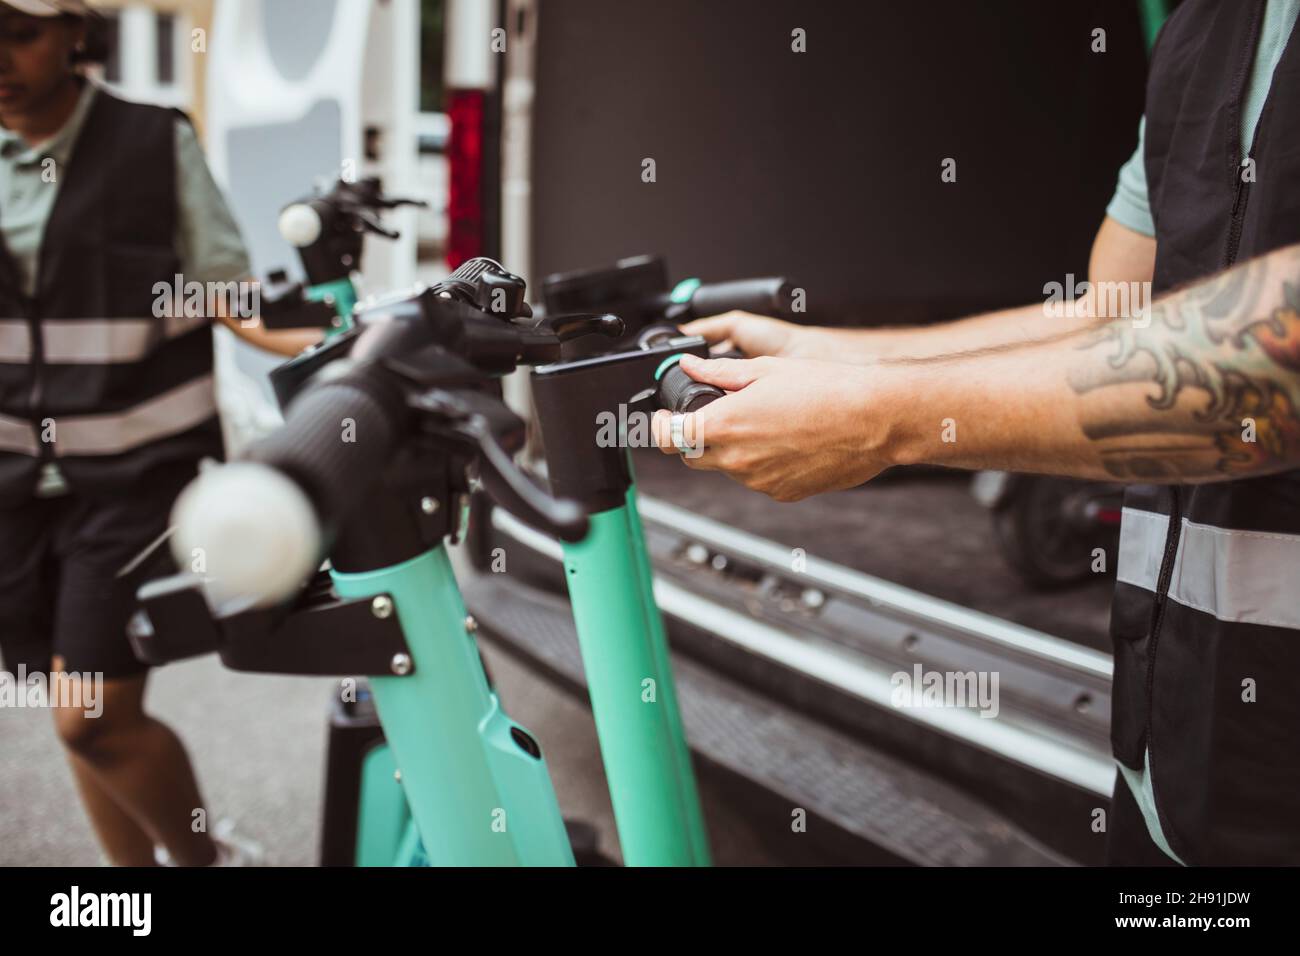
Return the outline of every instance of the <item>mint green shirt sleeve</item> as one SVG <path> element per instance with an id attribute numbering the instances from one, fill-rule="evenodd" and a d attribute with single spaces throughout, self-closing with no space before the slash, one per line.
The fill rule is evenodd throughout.
<path id="1" fill-rule="evenodd" d="M 176 125 L 177 223 L 176 245 L 185 282 L 229 282 L 250 278 L 252 273 L 250 260 L 238 227 L 221 191 L 212 176 L 193 127 L 186 121 L 178 120 Z"/>
<path id="2" fill-rule="evenodd" d="M 1144 147 L 1145 117 L 1140 121 L 1138 143 L 1133 154 L 1120 170 L 1116 190 L 1106 210 L 1107 215 L 1133 231 L 1151 237 L 1156 235 L 1150 207 L 1144 161 Z"/>

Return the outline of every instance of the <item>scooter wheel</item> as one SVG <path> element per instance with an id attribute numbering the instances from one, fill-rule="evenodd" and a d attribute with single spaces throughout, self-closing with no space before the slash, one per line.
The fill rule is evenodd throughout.
<path id="1" fill-rule="evenodd" d="M 1053 590 L 1076 584 L 1092 576 L 1093 548 L 1099 544 L 1091 536 L 1082 532 L 1071 517 L 1067 506 L 1070 498 L 1084 483 L 1060 479 L 1024 477 L 1020 479 L 1012 497 L 994 512 L 993 521 L 996 540 L 1004 560 L 1027 585 L 1038 590 Z"/>

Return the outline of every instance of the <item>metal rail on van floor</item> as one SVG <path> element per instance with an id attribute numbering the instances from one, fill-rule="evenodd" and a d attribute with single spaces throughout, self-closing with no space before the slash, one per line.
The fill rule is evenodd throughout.
<path id="1" fill-rule="evenodd" d="M 1110 658 L 1102 653 L 807 555 L 794 562 L 789 548 L 644 496 L 640 503 L 655 571 L 656 598 L 667 619 L 676 650 L 782 706 L 890 755 L 1000 809 L 1056 849 L 1078 859 L 1100 859 L 1101 843 L 1091 824 L 1109 797 L 1114 777 L 1108 742 Z M 564 586 L 557 545 L 498 509 L 492 518 L 495 539 L 509 544 L 511 583 L 530 578 L 562 595 Z M 994 680 L 991 703 L 933 706 L 904 688 L 933 676 Z M 511 602 L 509 589 L 493 594 L 492 602 Z M 529 641 L 527 635 L 505 634 L 505 644 Z"/>

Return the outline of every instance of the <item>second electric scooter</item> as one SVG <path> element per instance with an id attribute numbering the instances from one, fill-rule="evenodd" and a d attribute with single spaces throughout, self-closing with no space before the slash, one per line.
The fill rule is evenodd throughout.
<path id="1" fill-rule="evenodd" d="M 708 355 L 708 347 L 702 338 L 682 336 L 676 323 L 733 309 L 788 313 L 792 288 L 784 279 L 761 279 L 706 285 L 690 279 L 670 290 L 663 260 L 645 257 L 602 269 L 551 277 L 544 288 L 547 314 L 581 309 L 611 312 L 623 319 L 624 334 L 617 339 L 586 337 L 567 343 L 564 360 L 532 369 L 533 400 L 546 451 L 547 475 L 553 495 L 578 502 L 589 517 L 590 531 L 582 541 L 563 542 L 564 568 L 623 856 L 628 865 L 709 865 L 709 846 L 672 677 L 665 627 L 653 595 L 652 571 L 637 506 L 628 435 L 617 430 L 640 415 L 648 439 L 648 417 L 662 407 L 674 412 L 694 411 L 723 394 L 718 389 L 692 381 L 676 364 L 683 354 Z"/>
<path id="2" fill-rule="evenodd" d="M 405 206 L 425 206 L 422 201 L 384 196 L 379 179 L 371 177 L 352 182 L 340 179 L 331 188 L 288 203 L 281 211 L 277 225 L 283 239 L 296 248 L 307 282 L 292 282 L 283 270 L 272 270 L 261 285 L 262 318 L 268 328 L 323 328 L 329 337 L 345 331 L 352 325 L 352 314 L 358 298 L 355 276 L 361 269 L 364 237 L 371 234 L 394 240 L 400 235 L 382 223 L 380 213 Z"/>

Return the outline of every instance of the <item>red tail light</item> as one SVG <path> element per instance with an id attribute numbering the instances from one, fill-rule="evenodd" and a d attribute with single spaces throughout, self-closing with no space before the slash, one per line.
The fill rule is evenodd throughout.
<path id="1" fill-rule="evenodd" d="M 483 207 L 483 176 L 485 97 L 482 90 L 453 90 L 448 92 L 447 109 L 450 120 L 450 131 L 447 150 L 449 173 L 447 267 L 453 270 L 467 260 L 483 253 L 484 212 Z"/>

